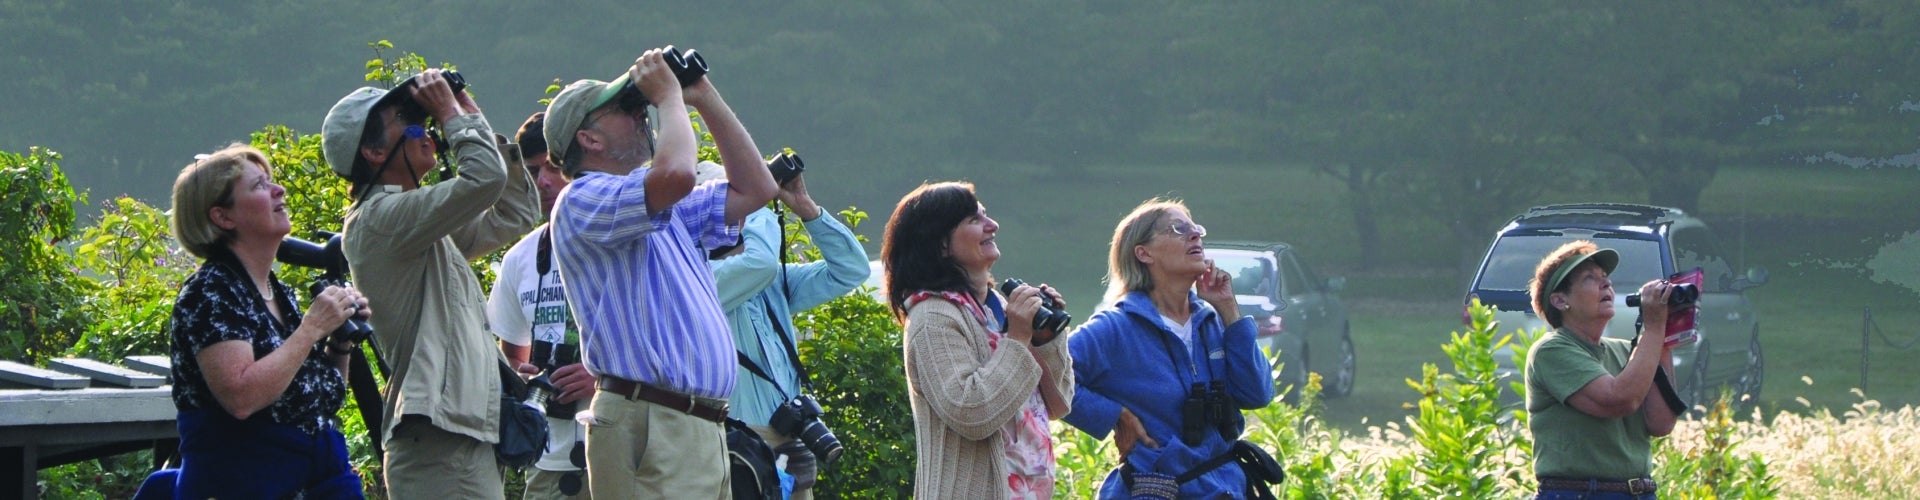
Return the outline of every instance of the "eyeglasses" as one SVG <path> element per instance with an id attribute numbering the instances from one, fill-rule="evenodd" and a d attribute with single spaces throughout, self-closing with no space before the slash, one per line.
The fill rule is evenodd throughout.
<path id="1" fill-rule="evenodd" d="M 1168 226 L 1166 233 L 1182 238 L 1188 238 L 1203 237 L 1207 235 L 1207 229 L 1203 226 L 1191 223 L 1175 221 Z"/>

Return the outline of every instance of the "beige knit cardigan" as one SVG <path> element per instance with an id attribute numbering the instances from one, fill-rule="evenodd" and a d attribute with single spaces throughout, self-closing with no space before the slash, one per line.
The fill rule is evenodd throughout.
<path id="1" fill-rule="evenodd" d="M 903 349 L 915 427 L 917 456 L 913 494 L 920 499 L 970 499 L 1007 498 L 1008 494 L 1002 429 L 1019 414 L 1025 401 L 1041 383 L 1053 384 L 1070 406 L 1074 384 L 1071 362 L 1064 337 L 1035 349 L 1023 343 L 1003 340 L 997 350 L 990 347 L 986 329 L 961 305 L 935 298 L 919 302 L 909 309 Z M 1057 419 L 1065 415 L 1071 408 L 1050 416 Z M 1041 362 L 1046 364 L 1047 380 L 1043 380 Z"/>

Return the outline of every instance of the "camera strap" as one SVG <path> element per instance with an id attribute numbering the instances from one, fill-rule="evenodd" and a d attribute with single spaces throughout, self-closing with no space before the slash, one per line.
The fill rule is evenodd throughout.
<path id="1" fill-rule="evenodd" d="M 1656 367 L 1656 372 L 1654 376 L 1654 386 L 1669 409 L 1676 415 L 1684 415 L 1688 409 L 1687 402 L 1678 395 L 1677 391 L 1664 367 Z M 1641 319 L 1636 317 L 1635 323 L 1636 335 L 1630 342 L 1629 351 L 1636 349 L 1640 338 Z"/>

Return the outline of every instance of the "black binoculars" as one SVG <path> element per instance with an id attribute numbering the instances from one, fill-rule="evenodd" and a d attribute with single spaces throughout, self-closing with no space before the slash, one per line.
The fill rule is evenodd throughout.
<path id="1" fill-rule="evenodd" d="M 1180 438 L 1190 446 L 1196 446 L 1207 438 L 1207 432 L 1220 431 L 1224 437 L 1227 433 L 1226 427 L 1231 418 L 1237 411 L 1231 403 L 1226 393 L 1224 381 L 1215 380 L 1207 384 L 1195 383 L 1191 385 L 1188 397 L 1183 402 L 1181 409 L 1182 426 Z"/>
<path id="2" fill-rule="evenodd" d="M 706 75 L 709 71 L 709 67 L 703 56 L 695 50 L 690 49 L 684 52 L 672 46 L 667 46 L 663 55 L 664 60 L 682 87 L 690 86 Z M 639 88 L 634 80 L 628 79 L 625 90 L 649 102 Z"/>
<path id="3" fill-rule="evenodd" d="M 276 253 L 276 260 L 290 265 L 318 269 L 323 272 L 314 279 L 309 291 L 309 297 L 316 296 L 328 286 L 349 286 L 345 278 L 348 271 L 348 262 L 341 249 L 342 239 L 339 234 L 319 230 L 318 236 L 327 242 L 320 244 L 290 236 L 284 238 Z M 364 320 L 351 316 L 330 334 L 329 338 L 357 344 L 363 342 L 372 336 L 374 329 Z"/>
<path id="4" fill-rule="evenodd" d="M 777 185 L 784 186 L 803 172 L 806 165 L 796 153 L 783 152 L 768 160 L 767 166 Z"/>
<path id="5" fill-rule="evenodd" d="M 1667 305 L 1671 307 L 1683 306 L 1697 302 L 1700 294 L 1698 287 L 1691 283 L 1671 284 Z M 1631 294 L 1626 297 L 1625 302 L 1628 307 L 1640 307 L 1642 302 L 1639 294 Z"/>
<path id="6" fill-rule="evenodd" d="M 1032 328 L 1038 331 L 1051 331 L 1057 334 L 1063 333 L 1066 326 L 1071 320 L 1071 315 L 1064 311 L 1060 310 L 1061 305 L 1048 294 L 1043 293 L 1039 296 L 1043 299 L 1042 307 L 1036 313 L 1033 319 Z M 1002 294 L 1010 296 L 1017 287 L 1027 284 L 1023 281 L 1012 277 L 1003 282 L 1000 288 Z"/>

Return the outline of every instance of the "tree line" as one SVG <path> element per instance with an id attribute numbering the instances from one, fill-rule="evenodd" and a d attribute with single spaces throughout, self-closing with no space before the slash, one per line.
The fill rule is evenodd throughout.
<path id="1" fill-rule="evenodd" d="M 670 9 L 605 0 L 540 5 L 493 0 L 425 5 L 303 1 L 131 3 L 0 0 L 0 44 L 13 77 L 0 80 L 0 150 L 53 147 L 80 178 L 167 179 L 190 155 L 273 122 L 311 133 L 328 104 L 362 81 L 350 68 L 372 56 L 363 44 L 381 38 L 462 67 L 500 128 L 535 110 L 547 84 L 584 77 L 612 78 L 643 48 L 673 43 L 708 53 L 737 108 L 749 114 L 764 143 L 806 145 L 808 156 L 850 166 L 849 176 L 918 180 L 926 170 L 899 166 L 1031 164 L 1071 179 L 1109 162 L 1274 162 L 1312 166 L 1341 181 L 1359 243 L 1358 263 L 1379 261 L 1383 217 L 1425 218 L 1446 227 L 1463 255 L 1477 252 L 1486 228 L 1558 188 L 1634 184 L 1654 204 L 1698 210 L 1700 192 L 1728 165 L 1801 164 L 1821 155 L 1880 158 L 1914 149 L 1905 123 L 1920 50 L 1909 36 L 1920 23 L 1910 4 L 1889 0 L 1716 0 L 1682 3 L 1633 0 L 1593 4 L 1455 0 L 1110 2 L 985 0 L 971 3 L 807 0 L 765 5 L 720 0 Z"/>

